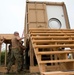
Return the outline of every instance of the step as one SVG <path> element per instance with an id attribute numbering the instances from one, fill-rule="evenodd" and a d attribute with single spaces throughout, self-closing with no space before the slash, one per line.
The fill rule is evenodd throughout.
<path id="1" fill-rule="evenodd" d="M 32 37 L 34 35 L 39 35 L 39 36 L 43 35 L 47 36 L 48 35 L 54 35 L 55 37 L 55 35 L 59 36 L 68 35 L 73 35 L 74 37 L 74 33 L 31 33 Z"/>
<path id="2" fill-rule="evenodd" d="M 68 47 L 74 47 L 74 44 L 67 44 L 59 45 L 53 44 L 55 45 L 34 45 L 34 48 L 55 48 L 64 47 L 68 48 L 66 47 L 70 48 Z"/>
<path id="3" fill-rule="evenodd" d="M 45 31 L 43 30 L 48 31 L 74 31 L 74 29 L 55 29 L 43 28 L 30 28 L 29 31 Z"/>
<path id="4" fill-rule="evenodd" d="M 37 55 L 42 55 L 46 54 L 44 55 L 53 54 L 61 54 L 70 53 L 74 53 L 74 49 L 73 51 L 71 50 L 72 51 L 69 50 L 67 51 L 47 51 L 41 52 L 37 52 Z"/>
<path id="5" fill-rule="evenodd" d="M 30 31 L 30 33 L 74 33 L 74 31 L 66 31 L 62 30 L 64 31 L 60 30 L 56 31 L 57 30 L 52 30 L 50 31 Z"/>
<path id="6" fill-rule="evenodd" d="M 30 31 L 30 33 L 61 33 L 62 31 L 55 31 L 54 29 L 53 31 Z M 71 32 L 74 32 L 74 31 L 71 31 Z M 67 31 L 66 32 L 67 32 Z M 69 31 L 70 32 L 70 31 Z"/>
<path id="7" fill-rule="evenodd" d="M 59 71 L 55 71 L 51 72 L 42 72 L 42 75 L 74 75 L 74 71 L 65 71 L 67 72 Z"/>
<path id="8" fill-rule="evenodd" d="M 35 39 L 65 39 L 70 38 L 74 38 L 74 36 L 61 36 L 63 37 L 59 36 L 54 36 L 56 37 L 52 36 L 33 36 L 30 38 Z"/>
<path id="9" fill-rule="evenodd" d="M 40 64 L 52 63 L 58 63 L 69 62 L 74 62 L 74 59 L 65 59 L 63 60 L 49 60 L 39 61 Z"/>
<path id="10" fill-rule="evenodd" d="M 55 43 L 53 42 L 62 43 L 73 43 L 74 41 L 74 40 L 60 40 L 62 39 L 58 40 L 51 40 L 45 39 L 47 40 L 32 40 L 34 44 L 35 43 Z"/>

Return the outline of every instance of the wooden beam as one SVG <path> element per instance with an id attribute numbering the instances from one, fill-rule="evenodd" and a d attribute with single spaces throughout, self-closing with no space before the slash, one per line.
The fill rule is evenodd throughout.
<path id="1" fill-rule="evenodd" d="M 1 65 L 1 43 L 0 45 L 0 67 Z"/>
<path id="2" fill-rule="evenodd" d="M 5 56 L 5 65 L 6 67 L 7 57 L 7 45 L 6 43 L 6 47 Z"/>
<path id="3" fill-rule="evenodd" d="M 62 43 L 74 43 L 74 40 L 33 40 L 33 43 L 55 43 L 53 42 Z"/>
<path id="4" fill-rule="evenodd" d="M 65 72 L 61 71 L 55 71 L 51 72 L 42 72 L 42 75 L 74 75 L 74 71 L 69 71 Z"/>
<path id="5" fill-rule="evenodd" d="M 6 73 L 7 71 L 7 67 L 1 67 L 0 65 L 0 70 L 1 74 L 0 75 L 2 75 L 2 73 Z"/>
<path id="6" fill-rule="evenodd" d="M 73 47 L 74 49 L 74 44 L 67 44 L 61 45 L 57 45 L 53 44 L 55 45 L 34 45 L 35 48 L 55 48 L 64 47 L 68 48 L 66 47 L 70 48 L 68 47 Z"/>
<path id="7" fill-rule="evenodd" d="M 57 36 L 55 35 L 59 36 L 70 35 L 74 36 L 74 33 L 54 33 L 56 34 L 52 33 L 31 33 L 31 36 L 36 35 L 41 36 L 42 35 L 47 36 L 48 35 L 52 35 Z"/>
<path id="8" fill-rule="evenodd" d="M 34 66 L 34 51 L 33 50 L 31 40 L 30 42 L 30 66 Z"/>
<path id="9" fill-rule="evenodd" d="M 52 31 L 32 31 L 29 33 L 74 33 L 74 31 L 62 31 L 60 30 L 61 31 L 57 30 L 59 31 L 52 30 L 54 31 L 50 30 Z"/>
<path id="10" fill-rule="evenodd" d="M 42 28 L 31 28 L 29 29 L 30 33 L 32 31 L 55 31 L 53 30 L 58 31 L 74 31 L 74 29 L 54 29 Z"/>
<path id="11" fill-rule="evenodd" d="M 13 34 L 0 34 L 0 37 L 2 37 L 8 40 L 10 40 L 13 36 Z"/>
<path id="12" fill-rule="evenodd" d="M 48 55 L 53 54 L 64 54 L 68 53 L 66 54 L 70 53 L 74 53 L 74 50 L 69 51 L 71 50 L 67 51 L 48 51 L 50 52 L 46 51 L 42 52 L 37 52 L 38 55 L 45 55 L 43 54 L 47 55 L 50 54 Z"/>
<path id="13" fill-rule="evenodd" d="M 70 38 L 74 38 L 74 36 L 61 36 L 63 37 L 59 36 L 54 36 L 56 37 L 52 36 L 33 36 L 30 38 L 35 39 L 56 39 L 54 38 L 59 39 L 65 39 Z"/>
<path id="14" fill-rule="evenodd" d="M 59 63 L 70 62 L 74 62 L 74 59 L 66 59 L 62 60 L 48 60 L 44 61 L 46 60 L 42 61 L 39 61 L 40 64 L 52 63 Z"/>

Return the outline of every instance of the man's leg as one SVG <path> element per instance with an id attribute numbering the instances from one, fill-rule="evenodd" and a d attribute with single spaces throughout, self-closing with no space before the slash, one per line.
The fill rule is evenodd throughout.
<path id="1" fill-rule="evenodd" d="M 20 71 L 22 67 L 22 57 L 20 52 L 17 48 L 14 53 L 15 61 L 16 59 L 17 68 L 17 72 L 21 72 Z"/>
<path id="2" fill-rule="evenodd" d="M 11 50 L 11 56 L 9 56 L 11 60 L 8 62 L 7 67 L 7 72 L 8 74 L 13 64 L 14 54 L 13 50 L 12 52 Z"/>

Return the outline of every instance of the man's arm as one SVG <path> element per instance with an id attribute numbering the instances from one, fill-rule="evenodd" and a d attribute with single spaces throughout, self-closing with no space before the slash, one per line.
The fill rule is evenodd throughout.
<path id="1" fill-rule="evenodd" d="M 0 43 L 1 45 L 4 41 L 4 36 L 3 39 L 0 39 Z"/>
<path id="2" fill-rule="evenodd" d="M 17 40 L 21 40 L 25 38 L 24 37 L 20 38 L 18 35 L 16 38 Z"/>
<path id="3" fill-rule="evenodd" d="M 20 38 L 18 35 L 16 38 L 17 40 L 21 40 L 27 37 L 28 39 L 29 35 L 27 34 L 25 34 L 25 36 Z"/>

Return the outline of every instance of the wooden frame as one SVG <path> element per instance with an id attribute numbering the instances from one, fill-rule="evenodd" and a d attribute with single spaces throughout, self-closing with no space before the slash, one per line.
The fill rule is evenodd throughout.
<path id="1" fill-rule="evenodd" d="M 36 57 L 37 63 L 38 61 L 39 71 L 36 65 L 36 68 L 35 67 L 34 65 L 32 66 L 31 64 L 30 68 L 31 69 L 30 72 L 35 72 L 40 71 L 41 75 L 53 75 L 55 74 L 55 70 L 57 75 L 58 72 L 59 75 L 62 74 L 60 75 L 64 74 L 62 75 L 69 74 L 74 74 L 74 71 L 70 72 L 61 72 L 62 70 L 66 71 L 70 70 L 74 70 L 74 58 L 73 60 L 74 56 L 73 58 L 74 50 L 73 52 L 74 48 L 74 41 L 73 43 L 74 39 L 74 34 L 73 36 L 74 30 L 72 29 L 30 29 L 30 34 L 31 38 L 30 36 L 31 42 L 33 44 L 31 44 L 34 50 L 34 52 Z M 42 60 L 41 56 L 43 55 L 49 55 L 51 56 L 51 60 Z M 49 68 L 48 66 L 50 72 L 47 72 L 47 68 L 48 64 L 47 67 L 45 64 L 47 63 L 51 63 L 51 67 L 49 64 Z M 72 53 L 71 59 L 68 58 L 68 54 L 71 53 Z M 45 47 L 46 50 L 40 51 L 39 52 L 39 48 L 42 49 L 44 49 Z M 65 50 L 67 47 L 71 49 L 67 51 L 65 51 Z M 58 49 L 60 48 L 64 48 L 65 49 L 60 50 Z M 54 55 L 54 59 L 53 61 L 53 56 L 50 55 Z M 34 60 L 32 57 L 31 60 Z M 49 50 L 47 50 L 48 49 L 46 48 L 51 49 Z M 55 64 L 55 65 L 52 64 L 56 63 Z M 34 68 L 36 69 L 34 70 L 33 70 Z M 53 73 L 51 72 L 52 70 L 53 72 Z M 68 65 L 70 64 L 71 66 Z M 58 59 L 59 57 L 59 61 Z M 32 64 L 34 63 L 30 63 Z M 56 35 L 53 35 L 54 34 Z"/>
<path id="2" fill-rule="evenodd" d="M 6 64 L 7 60 L 6 62 L 7 56 L 7 45 L 11 43 L 11 39 L 13 36 L 13 34 L 0 34 L 0 39 L 1 41 L 4 37 L 5 40 L 3 41 L 6 45 L 5 58 L 5 65 L 4 65 L 6 68 Z M 0 60 L 1 58 L 1 48 L 2 42 L 0 45 Z M 6 72 L 5 69 L 4 71 Z M 0 65 L 1 66 L 1 62 Z M 1 69 L 0 71 L 2 71 Z M 1 68 L 2 68 L 3 67 L 1 67 Z M 3 68 L 4 70 L 4 67 Z"/>

